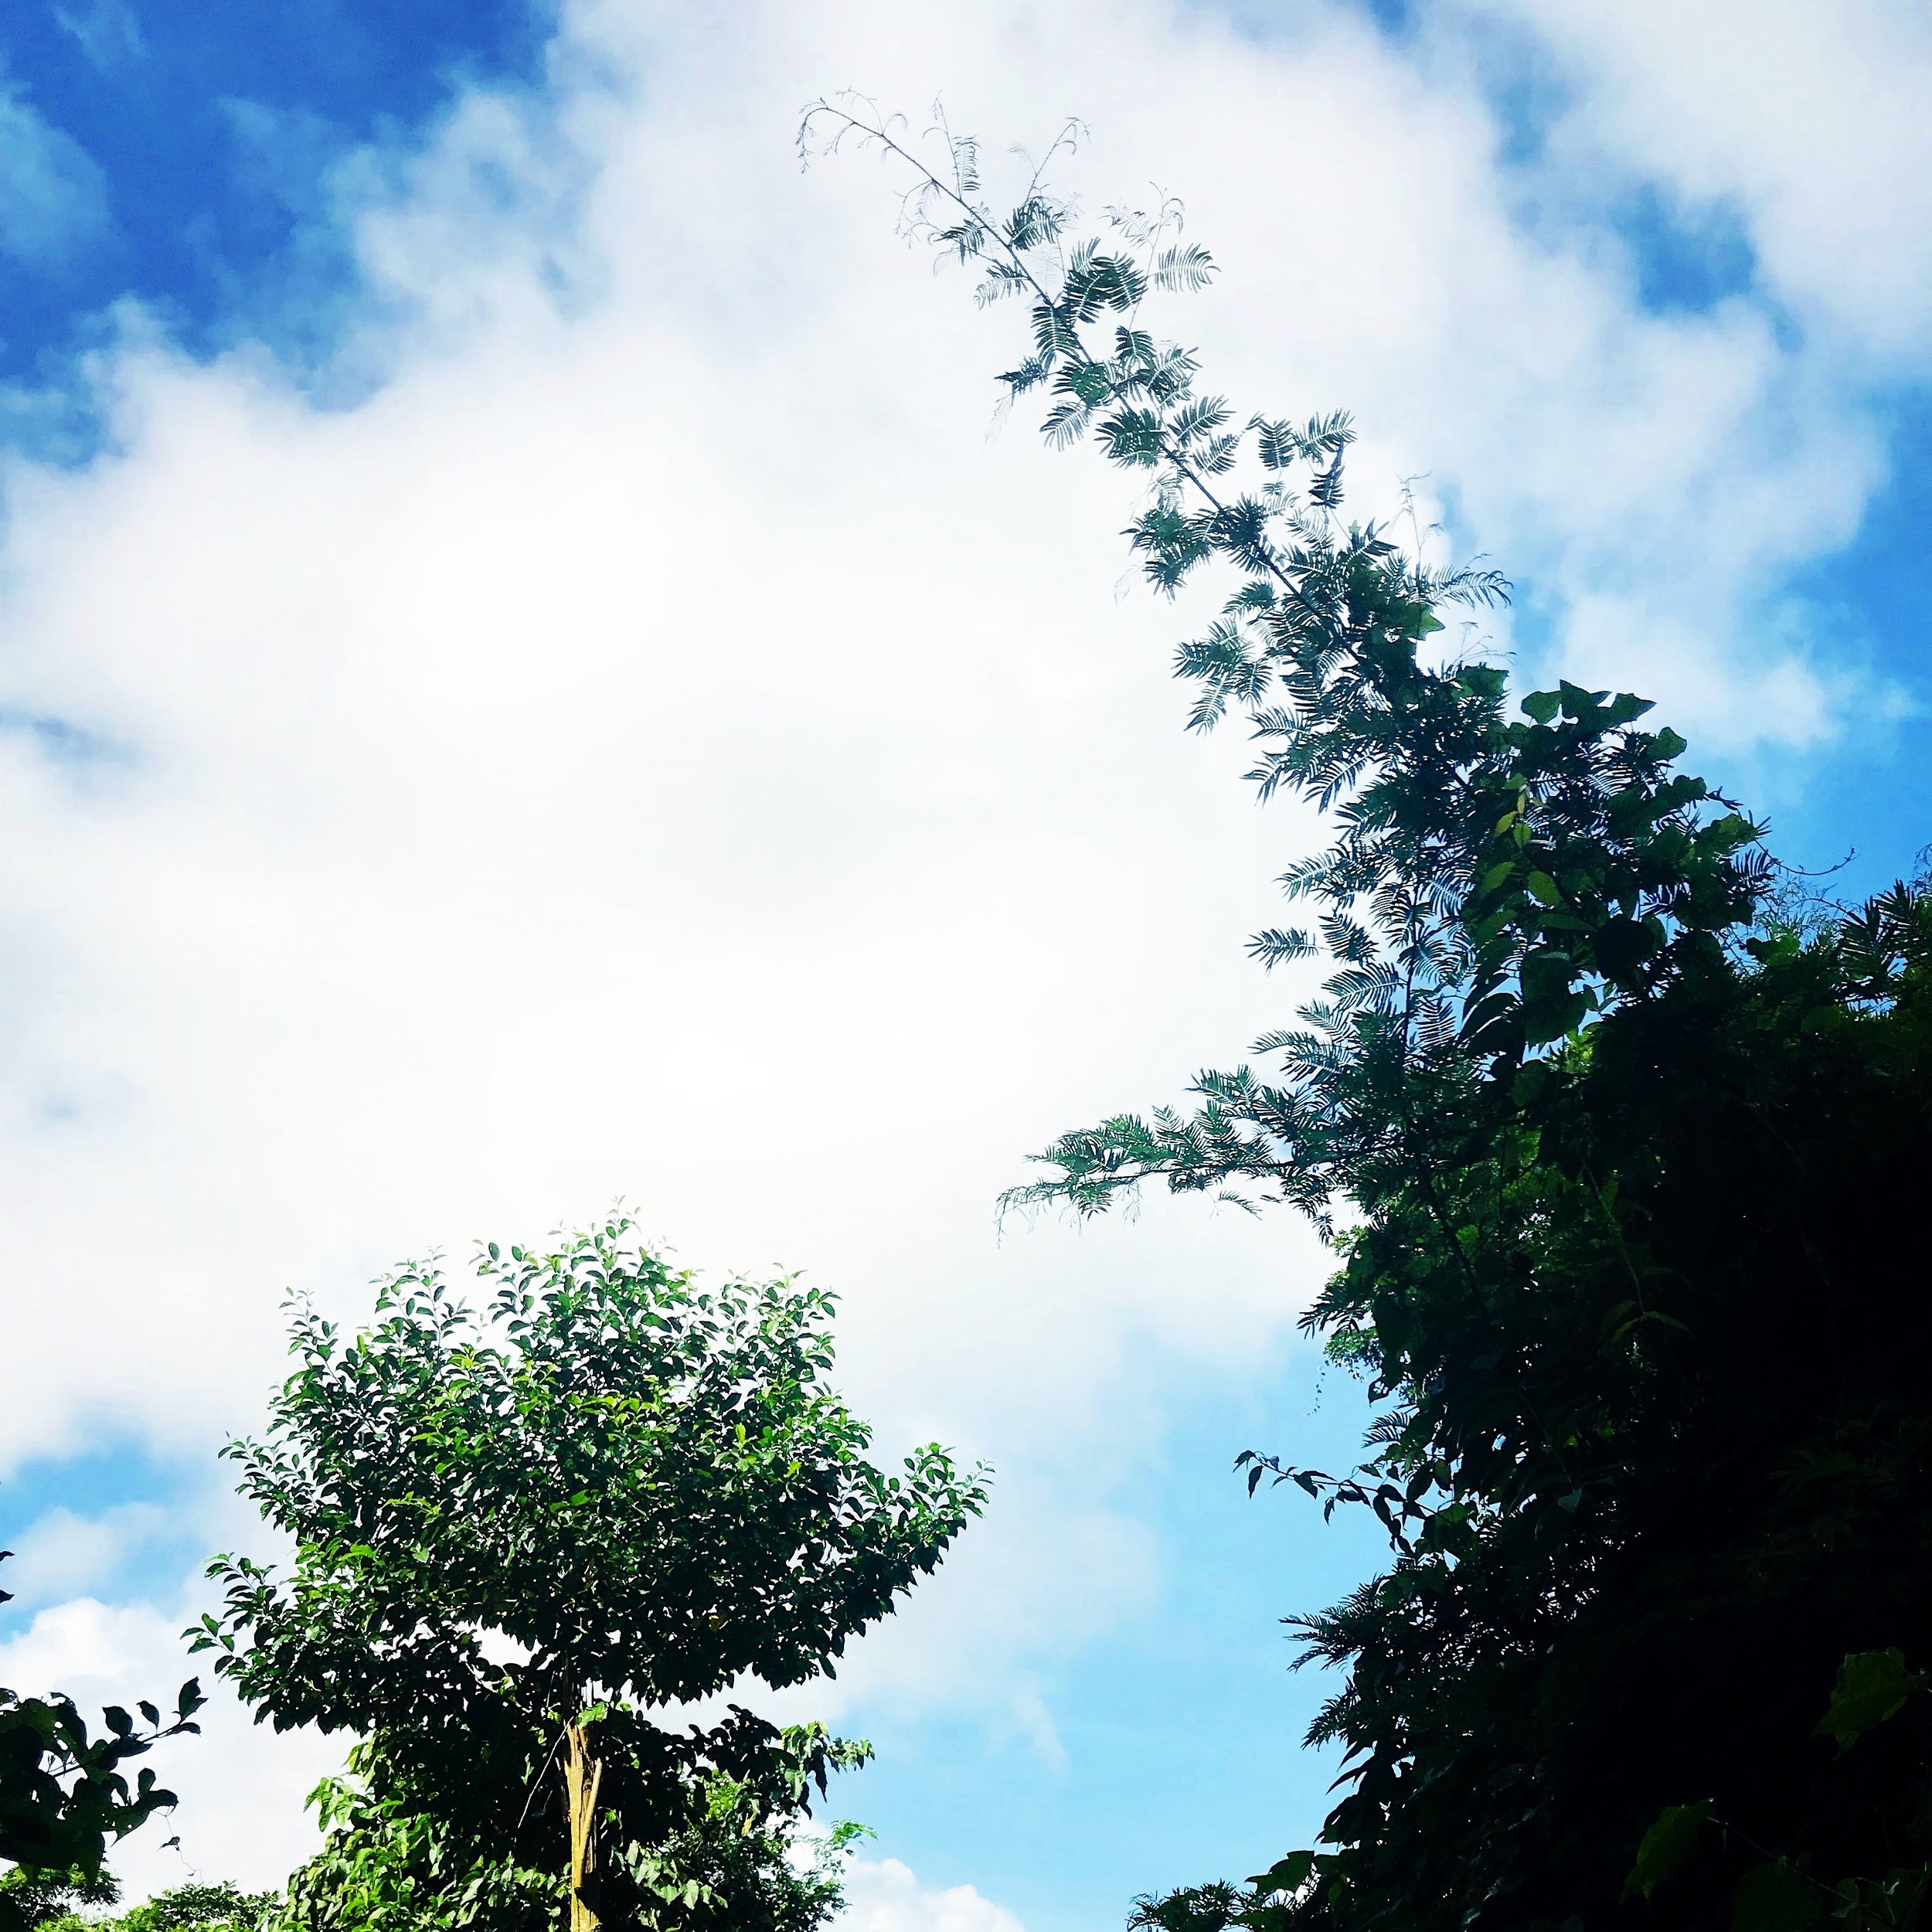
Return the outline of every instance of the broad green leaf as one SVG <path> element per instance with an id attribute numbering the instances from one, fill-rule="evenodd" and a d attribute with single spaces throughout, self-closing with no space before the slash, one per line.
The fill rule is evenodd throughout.
<path id="1" fill-rule="evenodd" d="M 1926 1689 L 1931 1679 L 1924 1673 L 1906 1672 L 1903 1652 L 1895 1648 L 1883 1651 L 1848 1655 L 1842 1662 L 1825 1715 L 1815 1727 L 1817 1734 L 1833 1737 L 1842 1751 L 1866 1732 L 1895 1716 L 1910 1697 Z"/>
<path id="2" fill-rule="evenodd" d="M 1650 1896 L 1656 1887 L 1677 1873 L 1695 1853 L 1712 1809 L 1709 1801 L 1666 1808 L 1648 1830 L 1638 1848 L 1635 1861 L 1624 1883 L 1624 1896 Z"/>
<path id="3" fill-rule="evenodd" d="M 1821 1919 L 1835 1900 L 1825 1888 L 1787 1861 L 1781 1859 L 1760 1862 L 1744 1873 L 1733 1896 L 1733 1932 L 1798 1932 Z"/>
<path id="4" fill-rule="evenodd" d="M 1265 1872 L 1252 1876 L 1248 1882 L 1258 1893 L 1296 1892 L 1305 1883 L 1314 1869 L 1315 1855 L 1312 1851 L 1302 1850 L 1288 1854 L 1270 1866 Z"/>

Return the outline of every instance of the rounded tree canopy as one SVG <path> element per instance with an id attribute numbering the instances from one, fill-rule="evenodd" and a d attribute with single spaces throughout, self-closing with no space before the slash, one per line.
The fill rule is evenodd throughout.
<path id="1" fill-rule="evenodd" d="M 489 1244 L 478 1263 L 486 1294 L 462 1291 L 434 1264 L 406 1266 L 382 1284 L 375 1325 L 351 1338 L 298 1301 L 291 1346 L 300 1365 L 277 1393 L 264 1434 L 228 1446 L 243 1471 L 240 1488 L 298 1547 L 292 1574 L 223 1556 L 210 1569 L 227 1586 L 225 1606 L 195 1634 L 238 1692 L 279 1729 L 306 1724 L 401 1740 L 501 1740 L 505 1776 L 526 1777 L 529 1741 L 602 1706 L 614 1718 L 718 1694 L 747 1673 L 778 1687 L 828 1671 L 850 1637 L 883 1615 L 984 1503 L 983 1471 L 963 1474 L 938 1446 L 920 1447 L 890 1472 L 867 1460 L 869 1430 L 827 1386 L 833 1297 L 791 1279 L 706 1287 L 635 1242 L 624 1219 L 541 1253 Z M 648 1756 L 719 1762 L 723 1730 L 710 1739 L 638 1736 Z"/>

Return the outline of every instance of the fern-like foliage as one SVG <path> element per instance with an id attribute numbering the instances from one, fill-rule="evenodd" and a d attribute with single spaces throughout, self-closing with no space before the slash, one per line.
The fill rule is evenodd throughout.
<path id="1" fill-rule="evenodd" d="M 909 171 L 904 226 L 975 272 L 979 299 L 1025 308 L 1023 352 L 998 379 L 1007 403 L 1036 403 L 1049 444 L 1094 445 L 1141 490 L 1125 539 L 1157 594 L 1206 593 L 1201 621 L 1175 654 L 1198 730 L 1238 715 L 1254 736 L 1253 784 L 1325 813 L 1330 839 L 1281 875 L 1304 916 L 1250 942 L 1264 965 L 1327 961 L 1323 983 L 1240 1064 L 1196 1075 L 1190 1105 L 1121 1113 L 1057 1139 L 1007 1205 L 1098 1213 L 1145 1185 L 1302 1208 L 1335 1240 L 1340 1265 L 1306 1318 L 1378 1403 L 1361 1467 L 1338 1476 L 1247 1451 L 1246 1476 L 1374 1512 L 1389 1536 L 1393 1565 L 1332 1608 L 1290 1620 L 1310 1662 L 1346 1673 L 1311 1735 L 1345 1754 L 1322 1841 L 1253 1876 L 1139 1901 L 1133 1925 L 1162 1931 L 1539 1932 L 1648 1920 L 1652 1891 L 1672 1925 L 1905 1927 L 1932 1882 L 1932 1698 L 1834 1758 L 1815 1733 L 1841 1663 L 1932 1652 L 1932 1441 L 1922 1382 L 1932 1338 L 1913 1201 L 1932 1162 L 1932 900 L 1921 878 L 1859 906 L 1794 906 L 1753 818 L 1679 764 L 1687 746 L 1636 696 L 1566 684 L 1511 702 L 1507 670 L 1470 638 L 1507 587 L 1488 569 L 1443 566 L 1344 509 L 1348 418 L 1251 413 L 1202 388 L 1197 358 L 1150 325 L 1157 299 L 1202 287 L 1214 264 L 1182 235 L 1178 204 L 1087 222 L 1034 170 L 1010 216 L 985 198 L 977 148 L 939 127 L 935 165 L 904 127 L 850 98 L 813 110 L 807 145 L 862 141 Z"/>
<path id="2" fill-rule="evenodd" d="M 1556 1053 L 1617 1002 L 1648 996 L 1747 923 L 1770 873 L 1757 825 L 1673 764 L 1685 741 L 1640 724 L 1650 707 L 1638 698 L 1563 685 L 1509 715 L 1505 668 L 1439 645 L 1448 613 L 1501 603 L 1509 587 L 1494 570 L 1430 565 L 1375 523 L 1343 521 L 1343 463 L 1354 434 L 1346 414 L 1247 417 L 1198 387 L 1195 355 L 1143 325 L 1149 296 L 1202 288 L 1214 270 L 1206 250 L 1179 240 L 1183 210 L 1171 199 L 1151 214 L 1112 207 L 1090 233 L 1036 169 L 1012 213 L 1001 216 L 982 196 L 978 145 L 940 127 L 945 170 L 929 168 L 899 124 L 847 97 L 811 110 L 801 144 L 869 143 L 913 170 L 903 230 L 978 271 L 978 299 L 1026 306 L 1031 352 L 998 378 L 1009 401 L 1044 393 L 1043 435 L 1056 447 L 1089 440 L 1147 489 L 1125 536 L 1148 583 L 1171 597 L 1206 572 L 1223 576 L 1219 611 L 1175 652 L 1176 673 L 1196 687 L 1188 722 L 1199 730 L 1243 712 L 1259 747 L 1251 777 L 1264 798 L 1285 790 L 1334 815 L 1335 843 L 1283 875 L 1287 896 L 1314 900 L 1333 974 L 1298 1031 L 1253 1049 L 1277 1056 L 1277 1075 L 1202 1074 L 1196 1115 L 1123 1116 L 1058 1140 L 1039 1157 L 1050 1175 L 1011 1192 L 1009 1207 L 1064 1203 L 1090 1214 L 1148 1181 L 1242 1199 L 1286 1198 L 1329 1227 L 1331 1204 L 1362 1172 L 1413 1142 L 1415 1111 L 1443 1081 L 1512 1078 L 1528 1059 Z M 1270 966 L 1315 951 L 1304 931 L 1259 933 L 1252 951 Z M 1047 160 L 1080 137 L 1070 124 Z"/>

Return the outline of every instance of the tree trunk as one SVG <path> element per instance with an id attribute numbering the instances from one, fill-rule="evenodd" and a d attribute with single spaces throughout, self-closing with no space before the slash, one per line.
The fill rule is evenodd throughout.
<path id="1" fill-rule="evenodd" d="M 586 1728 L 577 1724 L 566 1726 L 567 1751 L 564 1769 L 570 1850 L 569 1932 L 596 1932 L 600 1921 L 591 1904 L 595 1849 L 595 1808 L 602 1770 L 601 1762 L 589 1757 Z"/>

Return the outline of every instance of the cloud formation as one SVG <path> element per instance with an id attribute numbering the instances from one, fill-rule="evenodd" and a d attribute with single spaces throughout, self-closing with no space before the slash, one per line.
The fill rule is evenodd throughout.
<path id="1" fill-rule="evenodd" d="M 907 1866 L 894 1859 L 870 1860 L 862 1857 L 853 1860 L 846 1879 L 847 1904 L 840 1923 L 849 1932 L 1021 1932 L 1020 1922 L 1011 1912 L 984 1897 L 970 1884 L 947 1888 L 923 1888 Z"/>
<path id="2" fill-rule="evenodd" d="M 56 270 L 104 229 L 109 220 L 104 178 L 98 165 L 79 143 L 46 120 L 0 63 L 0 254 L 19 267 Z"/>
<path id="3" fill-rule="evenodd" d="M 1685 206 L 1727 209 L 1749 233 L 1760 285 L 1822 349 L 1922 374 L 1932 328 L 1932 130 L 1922 109 L 1932 80 L 1932 20 L 1907 0 L 1874 0 L 1832 13 L 1791 0 L 1679 9 L 1658 0 L 1506 0 L 1458 9 L 1466 21 L 1498 16 L 1525 28 L 1568 94 L 1549 140 L 1553 159 L 1577 172 L 1660 182 Z"/>

